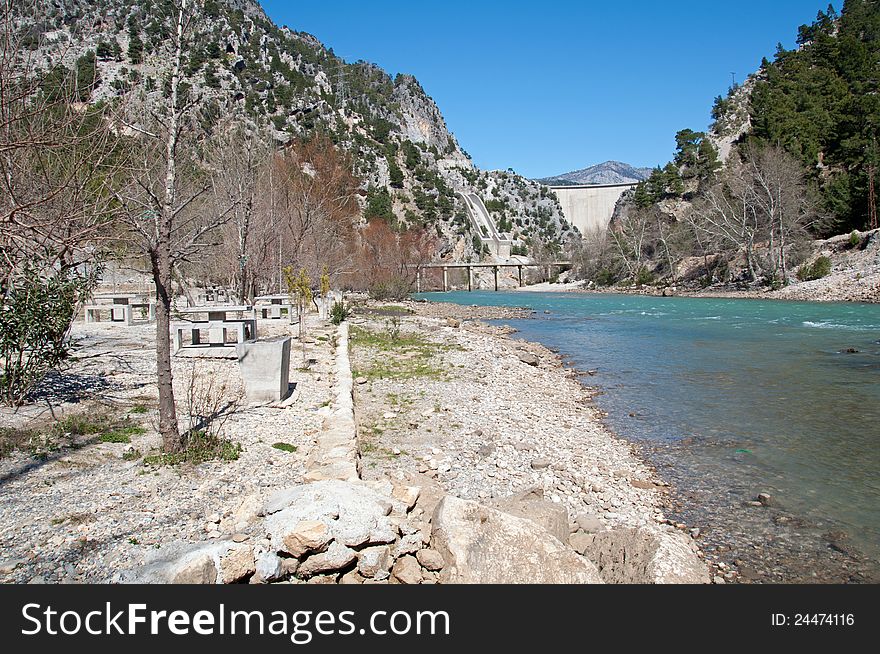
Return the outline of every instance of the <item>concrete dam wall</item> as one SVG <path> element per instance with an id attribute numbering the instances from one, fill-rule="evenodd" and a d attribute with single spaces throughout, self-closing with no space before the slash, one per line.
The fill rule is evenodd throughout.
<path id="1" fill-rule="evenodd" d="M 606 229 L 611 219 L 616 204 L 623 192 L 636 186 L 636 182 L 624 184 L 559 186 L 550 187 L 559 200 L 564 216 L 568 221 L 579 229 L 582 234 L 587 232 Z"/>

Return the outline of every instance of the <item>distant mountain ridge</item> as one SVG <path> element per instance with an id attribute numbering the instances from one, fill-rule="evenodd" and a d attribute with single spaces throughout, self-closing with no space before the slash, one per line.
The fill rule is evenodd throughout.
<path id="1" fill-rule="evenodd" d="M 578 185 L 583 184 L 611 184 L 637 182 L 647 179 L 651 173 L 652 168 L 636 168 L 626 163 L 615 161 L 608 161 L 583 169 L 569 172 L 559 175 L 535 180 L 541 183 L 550 186 Z"/>

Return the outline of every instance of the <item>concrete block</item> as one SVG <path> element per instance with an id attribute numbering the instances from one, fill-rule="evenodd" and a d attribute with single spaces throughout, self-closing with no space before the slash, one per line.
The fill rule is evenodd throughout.
<path id="1" fill-rule="evenodd" d="M 272 340 L 240 343 L 236 347 L 240 370 L 245 387 L 246 399 L 251 402 L 267 402 L 284 400 L 288 394 L 291 337 Z"/>

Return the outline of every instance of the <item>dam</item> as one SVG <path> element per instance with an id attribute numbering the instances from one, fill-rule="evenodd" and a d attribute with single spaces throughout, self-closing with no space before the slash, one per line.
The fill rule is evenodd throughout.
<path id="1" fill-rule="evenodd" d="M 610 222 L 616 205 L 622 194 L 629 189 L 635 188 L 637 182 L 618 184 L 580 185 L 553 186 L 549 187 L 556 195 L 560 203 L 564 216 L 568 222 L 574 225 L 583 234 L 593 231 L 604 231 Z"/>

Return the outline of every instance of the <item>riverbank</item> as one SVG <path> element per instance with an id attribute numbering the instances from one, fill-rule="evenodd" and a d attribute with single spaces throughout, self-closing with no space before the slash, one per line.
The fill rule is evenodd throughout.
<path id="1" fill-rule="evenodd" d="M 880 359 L 880 306 L 645 297 L 604 294 L 524 294 L 483 292 L 427 295 L 424 299 L 447 302 L 519 305 L 527 301 L 535 313 L 531 319 L 504 321 L 519 331 L 516 335 L 562 352 L 567 364 L 589 372 L 580 377 L 586 384 L 598 386 L 594 402 L 609 415 L 605 420 L 619 435 L 640 445 L 640 451 L 672 486 L 673 509 L 666 513 L 675 520 L 699 529 L 698 541 L 707 555 L 740 573 L 744 580 L 762 583 L 826 583 L 863 582 L 878 578 L 876 492 L 879 463 L 870 444 L 880 399 L 873 374 Z"/>
<path id="2" fill-rule="evenodd" d="M 601 287 L 581 281 L 558 283 L 545 282 L 528 286 L 510 289 L 514 291 L 537 292 L 561 292 L 630 294 L 634 295 L 777 300 L 880 303 L 880 229 L 861 233 L 859 245 L 853 245 L 849 235 L 839 235 L 813 244 L 817 255 L 827 257 L 831 262 L 831 273 L 817 280 L 803 281 L 792 279 L 788 285 L 775 290 L 768 287 L 753 287 L 745 288 L 728 284 L 717 284 L 704 288 L 679 284 Z"/>
<path id="3" fill-rule="evenodd" d="M 603 423 L 603 415 L 592 403 L 592 390 L 578 382 L 576 373 L 564 366 L 559 355 L 536 343 L 516 339 L 509 328 L 488 325 L 476 320 L 483 307 L 467 307 L 468 320 L 461 320 L 462 305 L 415 302 L 405 304 L 412 313 L 394 320 L 361 312 L 352 324 L 352 357 L 362 473 L 365 479 L 432 479 L 440 492 L 491 505 L 503 506 L 512 499 L 534 494 L 563 509 L 562 540 L 571 536 L 573 547 L 587 534 L 633 534 L 633 541 L 661 537 L 692 552 L 700 552 L 685 524 L 667 519 L 668 487 L 640 455 L 636 447 L 614 435 Z M 716 570 L 715 581 L 735 580 L 736 572 Z M 702 579 L 694 558 L 690 580 Z M 497 307 L 484 312 L 492 318 L 500 312 Z"/>
<path id="4" fill-rule="evenodd" d="M 213 423 L 223 448 L 199 460 L 165 460 L 157 431 L 154 355 L 155 326 L 76 323 L 72 332 L 75 355 L 63 372 L 53 375 L 43 392 L 18 411 L 0 410 L 0 582 L 7 583 L 622 583 L 706 583 L 711 577 L 690 534 L 663 516 L 665 486 L 631 447 L 604 428 L 588 394 L 553 353 L 537 345 L 509 340 L 507 330 L 474 321 L 481 309 L 407 303 L 403 306 L 367 304 L 339 328 L 309 315 L 304 342 L 296 342 L 291 353 L 292 396 L 281 402 L 245 405 L 236 359 L 174 358 L 175 391 L 182 423 L 193 405 L 224 419 Z M 262 338 L 291 335 L 286 321 L 259 321 Z M 532 316 L 529 309 L 482 311 L 495 318 Z"/>

